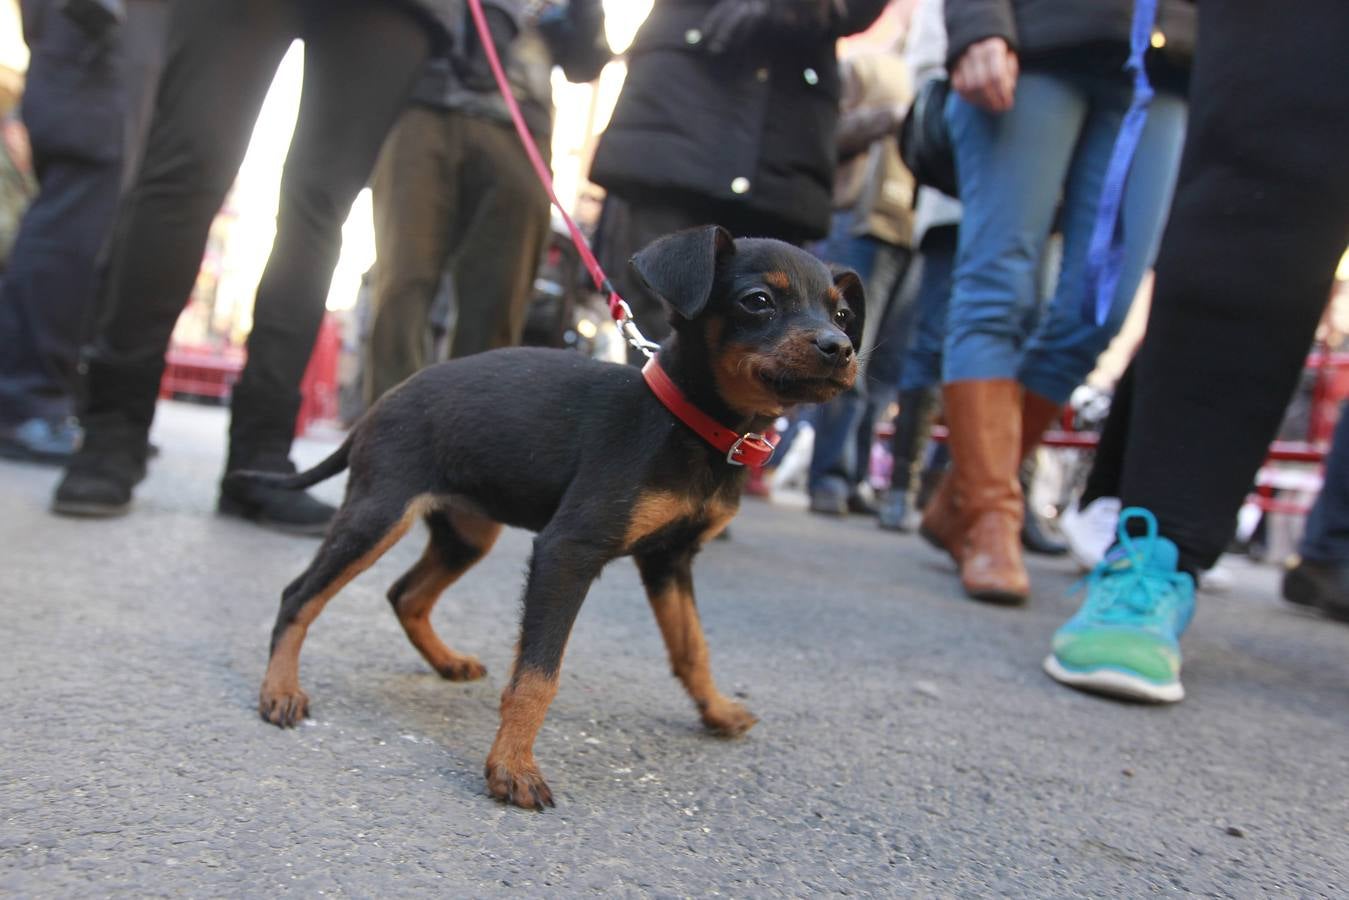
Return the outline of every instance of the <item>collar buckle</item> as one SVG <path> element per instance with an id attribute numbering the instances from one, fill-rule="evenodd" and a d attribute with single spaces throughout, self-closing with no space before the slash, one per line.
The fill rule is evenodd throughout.
<path id="1" fill-rule="evenodd" d="M 747 461 L 738 457 L 749 452 L 758 458 L 750 460 L 751 464 L 757 467 L 765 465 L 770 461 L 775 451 L 775 446 L 763 433 L 748 432 L 737 439 L 728 450 L 726 460 L 730 465 L 745 466 Z"/>

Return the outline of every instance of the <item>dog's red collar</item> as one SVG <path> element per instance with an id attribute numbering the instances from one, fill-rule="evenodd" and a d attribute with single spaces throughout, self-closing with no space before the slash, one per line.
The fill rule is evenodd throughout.
<path id="1" fill-rule="evenodd" d="M 711 445 L 726 455 L 726 461 L 733 465 L 763 466 L 771 459 L 776 445 L 760 433 L 748 432 L 743 435 L 724 427 L 691 403 L 658 362 L 658 356 L 652 356 L 642 369 L 642 374 L 648 386 L 656 396 L 674 415 Z"/>

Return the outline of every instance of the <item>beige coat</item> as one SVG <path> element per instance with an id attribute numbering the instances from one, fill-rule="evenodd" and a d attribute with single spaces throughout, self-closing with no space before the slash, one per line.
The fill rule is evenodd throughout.
<path id="1" fill-rule="evenodd" d="M 855 234 L 864 234 L 897 246 L 909 247 L 912 238 L 914 178 L 900 159 L 896 136 L 899 123 L 912 98 L 911 78 L 903 56 L 895 50 L 856 56 L 842 64 L 841 115 L 837 137 L 840 165 L 835 181 L 834 209 L 852 209 L 856 215 Z"/>

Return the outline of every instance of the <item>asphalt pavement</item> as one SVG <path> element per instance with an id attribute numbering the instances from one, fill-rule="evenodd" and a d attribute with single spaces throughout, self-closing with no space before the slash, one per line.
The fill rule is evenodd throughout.
<path id="1" fill-rule="evenodd" d="M 592 589 L 570 642 L 559 691 L 535 749 L 558 805 L 543 815 L 502 806 L 485 796 L 481 767 L 497 726 L 497 700 L 510 662 L 530 535 L 514 531 L 437 606 L 436 625 L 454 647 L 479 655 L 490 671 L 484 681 L 456 685 L 434 675 L 406 641 L 382 594 L 423 549 L 412 535 L 334 600 L 310 632 L 301 667 L 314 718 L 292 732 L 263 724 L 254 708 L 279 591 L 306 564 L 316 542 L 267 532 L 212 513 L 227 424 L 224 410 L 166 402 L 153 436 L 162 449 L 128 519 L 77 522 L 46 512 L 56 470 L 0 462 L 0 895 L 13 897 L 522 896 L 1093 895 L 1346 896 L 1349 882 L 1349 629 L 1282 605 L 1273 569 L 1242 565 L 1230 593 L 1205 596 L 1185 644 L 1187 701 L 1170 709 L 1124 705 L 1064 690 L 1039 669 L 1052 630 L 1073 611 L 1075 571 L 1064 560 L 1031 560 L 1035 597 L 1026 609 L 985 608 L 959 598 L 951 566 L 914 537 L 881 533 L 869 519 L 829 520 L 747 499 L 728 540 L 702 553 L 694 575 L 716 676 L 762 719 L 742 740 L 709 737 L 674 678 L 633 566 L 619 560 Z M 306 438 L 296 446 L 302 462 L 320 459 L 333 443 Z M 334 479 L 319 494 L 336 501 L 342 484 Z"/>

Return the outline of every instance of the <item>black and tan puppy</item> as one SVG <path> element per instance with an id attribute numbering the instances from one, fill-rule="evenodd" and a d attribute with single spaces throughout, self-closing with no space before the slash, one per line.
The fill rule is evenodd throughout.
<path id="1" fill-rule="evenodd" d="M 568 635 L 590 585 L 607 563 L 620 556 L 634 556 L 674 667 L 709 729 L 728 736 L 745 732 L 757 719 L 719 691 L 713 680 L 693 594 L 691 563 L 702 544 L 724 528 L 737 510 L 745 469 L 676 416 L 636 368 L 591 360 L 567 351 L 510 348 L 429 367 L 379 400 L 336 452 L 309 471 L 294 476 L 242 474 L 292 488 L 307 487 L 350 467 L 346 497 L 311 565 L 283 593 L 258 707 L 264 720 L 289 727 L 307 715 L 309 701 L 298 680 L 299 655 L 306 632 L 330 598 L 394 544 L 420 517 L 431 535 L 422 558 L 395 583 L 387 595 L 410 640 L 433 668 L 452 681 L 484 676 L 479 660 L 451 649 L 434 633 L 428 616 L 441 593 L 489 550 L 503 524 L 537 531 L 525 592 L 517 658 L 502 697 L 500 726 L 485 766 L 490 794 L 527 809 L 553 804 L 533 754 L 533 744 L 555 692 Z M 831 270 L 801 249 L 774 240 L 732 239 L 725 230 L 711 226 L 666 236 L 638 254 L 631 264 L 671 309 L 674 332 L 658 353 L 658 365 L 685 400 L 733 438 L 761 431 L 789 405 L 827 400 L 854 383 L 864 299 L 856 274 Z M 729 453 L 737 457 L 758 443 L 752 437 Z"/>

